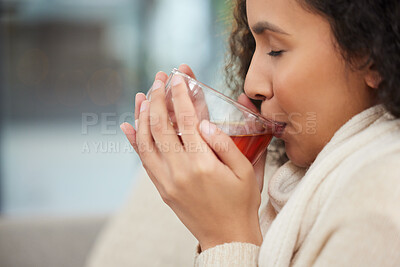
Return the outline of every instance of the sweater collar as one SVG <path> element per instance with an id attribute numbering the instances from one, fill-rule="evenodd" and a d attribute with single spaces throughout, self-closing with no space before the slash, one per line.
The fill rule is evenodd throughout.
<path id="1" fill-rule="evenodd" d="M 277 214 L 281 210 L 295 190 L 307 171 L 308 168 L 302 168 L 295 165 L 290 161 L 288 161 L 278 169 L 269 181 L 268 188 L 269 199 Z M 320 152 L 312 165 L 316 164 L 320 159 L 337 147 L 340 143 L 362 131 L 371 125 L 385 119 L 390 119 L 393 117 L 386 110 L 382 104 L 380 104 L 369 108 L 354 116 L 339 129 L 334 135 L 326 146 Z"/>

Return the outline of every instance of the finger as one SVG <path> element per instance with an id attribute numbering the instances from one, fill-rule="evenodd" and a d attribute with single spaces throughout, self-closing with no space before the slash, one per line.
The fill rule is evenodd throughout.
<path id="1" fill-rule="evenodd" d="M 135 123 L 136 125 L 137 124 L 136 121 L 137 121 L 139 117 L 139 113 L 140 107 L 143 101 L 146 100 L 146 96 L 142 93 L 138 93 L 137 95 L 136 93 L 135 102 Z M 135 126 L 137 130 L 137 126 L 135 125 Z"/>
<path id="2" fill-rule="evenodd" d="M 136 132 L 136 150 L 142 162 L 144 168 L 148 174 L 151 180 L 157 189 L 160 193 L 160 194 L 164 192 L 165 182 L 168 178 L 167 175 L 169 172 L 168 166 L 161 156 L 159 152 L 156 148 L 153 139 L 151 135 L 149 119 L 149 100 L 144 100 L 139 111 L 139 117 L 138 122 L 139 126 Z M 134 130 L 131 126 L 130 131 Z"/>
<path id="3" fill-rule="evenodd" d="M 237 147 L 231 138 L 219 129 L 213 124 L 206 120 L 203 120 L 200 125 L 200 130 L 203 137 L 207 144 L 212 148 L 214 152 L 224 164 L 228 166 L 237 176 L 241 178 L 248 177 L 249 173 L 249 170 L 254 171 L 251 163 L 242 153 Z"/>
<path id="4" fill-rule="evenodd" d="M 138 149 L 138 153 L 141 159 L 143 164 L 151 169 L 162 159 L 158 151 L 155 146 L 153 138 L 151 133 L 150 128 L 149 108 L 150 104 L 148 100 L 145 100 L 141 105 L 139 117 L 138 122 L 138 128 L 136 134 L 136 142 Z"/>
<path id="5" fill-rule="evenodd" d="M 175 75 L 171 82 L 172 87 L 171 88 L 173 100 L 173 105 L 178 126 L 179 131 L 181 134 L 182 140 L 185 146 L 186 152 L 187 150 L 189 153 L 190 147 L 197 147 L 202 144 L 206 145 L 198 130 L 199 121 L 197 117 L 195 108 L 189 96 L 187 86 L 182 76 L 180 75 Z"/>
<path id="6" fill-rule="evenodd" d="M 162 81 L 156 80 L 153 87 L 152 98 L 150 105 L 150 130 L 156 144 L 159 150 L 163 156 L 165 156 L 168 161 L 175 162 L 177 161 L 177 157 L 183 149 L 182 148 L 181 143 L 174 129 L 169 120 L 165 100 L 165 95 L 164 84 Z"/>
<path id="7" fill-rule="evenodd" d="M 195 77 L 194 73 L 190 67 L 186 64 L 181 64 L 178 69 L 179 71 L 184 73 L 188 75 L 194 79 L 196 79 L 196 75 Z"/>
<path id="8" fill-rule="evenodd" d="M 171 101 L 168 101 L 167 103 L 167 107 L 168 113 L 172 123 L 177 126 L 177 122 L 175 116 L 173 104 Z M 196 78 L 191 68 L 186 64 L 181 64 L 178 69 L 181 72 L 193 78 L 193 79 L 197 79 Z M 196 104 L 196 102 L 194 98 L 193 100 L 193 95 L 191 95 L 191 98 L 194 104 Z M 172 91 L 168 90 L 168 94 L 167 98 L 172 98 L 168 96 L 170 96 L 171 92 Z M 205 119 L 208 119 L 209 117 L 210 116 L 205 116 Z"/>
<path id="9" fill-rule="evenodd" d="M 125 122 L 120 125 L 121 130 L 123 131 L 127 138 L 130 143 L 137 153 L 136 135 L 136 132 L 134 128 L 131 124 Z"/>
<path id="10" fill-rule="evenodd" d="M 153 83 L 153 85 L 148 91 L 146 95 L 147 99 L 151 100 L 151 96 L 153 89 L 154 83 L 156 80 L 160 80 L 161 81 L 165 84 L 166 83 L 168 79 L 168 75 L 165 73 L 161 71 L 159 72 L 155 75 L 155 79 Z"/>
<path id="11" fill-rule="evenodd" d="M 193 104 L 195 108 L 197 116 L 199 120 L 199 121 L 204 120 L 210 120 L 210 117 L 208 108 L 206 100 L 204 93 L 203 88 L 198 85 L 195 86 L 198 88 L 195 88 L 196 92 L 196 94 L 193 98 Z"/>
<path id="12" fill-rule="evenodd" d="M 202 89 L 199 85 L 194 85 L 198 88 L 196 88 L 192 90 L 196 91 L 196 95 L 189 94 L 195 107 L 196 112 L 200 122 L 203 118 L 209 120 L 209 114 L 205 99 L 203 90 Z M 196 79 L 196 78 L 191 68 L 186 64 L 181 64 L 178 70 L 188 75 L 194 79 Z"/>
<path id="13" fill-rule="evenodd" d="M 146 100 L 146 95 L 142 93 L 138 93 L 137 95 L 136 93 L 135 104 L 135 122 L 139 117 L 140 104 L 145 100 Z M 160 80 L 164 82 L 164 83 L 168 80 L 168 76 L 165 72 L 159 71 L 155 76 L 155 80 Z M 150 94 L 152 93 L 150 92 L 152 88 L 149 89 Z"/>
<path id="14" fill-rule="evenodd" d="M 168 75 L 164 72 L 161 71 L 157 73 L 155 77 L 155 80 L 159 80 L 163 82 L 164 84 L 166 83 L 168 79 Z"/>

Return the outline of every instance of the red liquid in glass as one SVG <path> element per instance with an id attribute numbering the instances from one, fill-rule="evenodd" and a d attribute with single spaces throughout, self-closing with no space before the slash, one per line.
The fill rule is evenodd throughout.
<path id="1" fill-rule="evenodd" d="M 258 158 L 262 152 L 263 152 L 270 142 L 273 136 L 274 135 L 268 134 L 255 134 L 253 135 L 243 135 L 231 136 L 232 139 L 241 152 L 247 157 L 252 164 L 255 164 Z"/>
<path id="2" fill-rule="evenodd" d="M 272 139 L 273 134 L 267 134 L 263 134 L 241 135 L 230 135 L 233 141 L 239 149 L 248 159 L 253 165 L 256 163 L 259 157 L 269 144 Z M 183 141 L 180 133 L 177 134 L 182 145 Z"/>

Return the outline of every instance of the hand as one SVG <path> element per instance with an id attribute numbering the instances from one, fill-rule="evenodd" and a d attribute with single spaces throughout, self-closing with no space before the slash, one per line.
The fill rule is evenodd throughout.
<path id="1" fill-rule="evenodd" d="M 190 97 L 190 99 L 194 106 L 196 111 L 196 115 L 199 121 L 206 120 L 210 119 L 207 103 L 203 90 L 203 88 L 199 85 L 190 81 L 186 80 L 188 86 L 191 82 L 191 88 L 188 92 Z M 177 121 L 173 103 L 172 99 L 171 92 L 170 88 L 167 88 L 168 93 L 166 97 L 166 104 L 169 117 L 176 130 L 177 130 Z M 181 65 L 180 72 L 186 73 L 193 78 L 196 79 L 192 71 L 189 66 L 185 65 Z M 151 93 L 146 95 L 151 99 Z"/>
<path id="2" fill-rule="evenodd" d="M 177 121 L 183 143 L 182 144 L 168 120 L 164 88 L 166 77 L 163 73 L 158 73 L 154 84 L 151 102 L 147 101 L 143 95 L 137 95 L 136 102 L 135 119 L 139 118 L 136 132 L 130 124 L 123 124 L 121 127 L 138 154 L 150 178 L 156 187 L 165 203 L 170 206 L 178 217 L 199 241 L 202 250 L 224 243 L 235 242 L 244 242 L 261 245 L 262 237 L 259 224 L 258 211 L 261 200 L 260 191 L 253 166 L 234 144 L 231 138 L 207 121 L 200 122 L 196 115 L 195 109 L 189 97 L 185 83 L 181 82 L 172 87 L 172 92 L 174 99 L 174 108 L 177 115 Z"/>
<path id="3" fill-rule="evenodd" d="M 139 120 L 139 116 L 141 105 L 146 99 L 146 95 L 143 93 L 138 93 L 135 98 L 135 128 L 130 124 L 125 122 L 126 123 L 121 124 L 121 129 L 136 152 L 138 153 L 138 148 L 136 142 L 136 133 L 137 125 Z M 193 72 L 189 66 L 185 64 L 181 64 L 178 70 L 186 74 L 195 79 L 197 79 L 196 78 Z M 166 83 L 168 79 L 168 75 L 164 72 L 161 71 L 156 74 L 155 79 L 154 81 L 158 80 L 166 84 Z M 152 89 L 151 87 L 149 91 L 153 90 Z"/>

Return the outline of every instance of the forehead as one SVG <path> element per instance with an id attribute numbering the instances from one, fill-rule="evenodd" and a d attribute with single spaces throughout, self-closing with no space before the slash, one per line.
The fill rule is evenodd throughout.
<path id="1" fill-rule="evenodd" d="M 311 26 L 316 26 L 316 23 L 320 22 L 322 18 L 306 10 L 299 4 L 297 0 L 247 0 L 246 3 L 247 16 L 250 28 L 251 27 L 258 22 L 263 21 L 267 21 L 278 26 L 290 34 L 302 32 L 302 31 Z"/>

